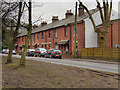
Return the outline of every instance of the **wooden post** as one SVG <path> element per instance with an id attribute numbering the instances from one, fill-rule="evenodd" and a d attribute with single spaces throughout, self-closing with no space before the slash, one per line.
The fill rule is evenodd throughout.
<path id="1" fill-rule="evenodd" d="M 75 30 L 74 42 L 74 58 L 78 57 L 77 56 L 76 47 L 76 40 L 77 28 L 77 3 L 76 1 L 75 12 L 75 26 L 74 30 L 75 28 L 74 32 Z"/>

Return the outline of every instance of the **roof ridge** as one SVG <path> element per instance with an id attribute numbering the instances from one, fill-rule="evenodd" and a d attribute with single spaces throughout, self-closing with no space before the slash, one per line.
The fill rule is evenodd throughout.
<path id="1" fill-rule="evenodd" d="M 69 24 L 74 23 L 74 19 L 75 15 L 72 16 L 68 18 L 65 18 L 57 21 L 53 23 L 50 23 L 44 26 L 39 26 L 33 30 L 32 29 L 32 34 L 35 33 L 43 31 L 50 29 L 55 28 L 62 26 L 66 25 L 64 24 Z M 85 12 L 82 16 L 78 16 L 78 20 L 76 21 L 80 21 L 86 19 L 88 17 L 89 17 L 87 12 Z M 90 10 L 91 14 L 93 14 L 97 12 L 98 10 L 98 8 L 95 8 Z M 24 32 L 22 33 L 21 34 L 16 37 L 18 37 L 26 35 Z"/>

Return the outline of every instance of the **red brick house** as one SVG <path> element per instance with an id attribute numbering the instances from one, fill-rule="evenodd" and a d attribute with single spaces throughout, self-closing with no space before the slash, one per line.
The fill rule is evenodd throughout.
<path id="1" fill-rule="evenodd" d="M 48 49 L 52 48 L 59 49 L 63 52 L 68 51 L 66 52 L 73 53 L 74 47 L 74 21 L 75 17 L 71 11 L 72 10 L 67 10 L 66 15 L 65 13 L 66 17 L 67 18 L 60 20 L 59 21 L 58 16 L 53 16 L 52 19 L 52 23 L 48 24 L 46 23 L 48 22 L 42 22 L 40 26 L 34 29 L 33 29 L 30 42 L 29 43 L 29 48 L 44 48 Z M 88 17 L 88 14 L 85 12 L 84 14 L 84 9 L 80 7 L 79 10 L 78 16 L 77 31 L 77 49 L 79 50 L 80 48 L 84 48 L 85 46 L 85 24 L 84 19 Z M 27 36 L 26 37 L 27 33 L 28 32 L 25 32 L 17 36 L 16 48 L 17 52 L 24 47 L 25 43 L 25 40 Z M 90 11 L 92 14 L 96 12 L 97 10 L 98 9 L 94 9 Z"/>
<path id="2" fill-rule="evenodd" d="M 28 48 L 46 48 L 48 50 L 52 48 L 56 49 L 60 49 L 63 52 L 67 51 L 68 52 L 72 54 L 74 50 L 74 25 L 75 17 L 71 11 L 72 10 L 67 10 L 66 15 L 65 13 L 66 18 L 61 20 L 58 19 L 58 16 L 53 16 L 52 19 L 52 23 L 48 24 L 46 23 L 48 22 L 42 22 L 41 25 L 35 28 L 34 27 L 31 35 L 31 39 L 29 43 L 29 47 Z M 85 19 L 89 17 L 86 11 L 85 13 L 84 10 L 80 5 L 79 7 L 78 13 L 77 26 L 77 50 L 80 50 L 80 48 L 85 48 L 85 29 L 86 31 L 85 23 Z M 113 44 L 114 47 L 116 45 L 118 36 L 116 37 L 118 25 L 115 24 L 118 22 L 114 22 L 113 27 L 112 25 L 112 30 L 114 34 L 113 33 L 112 43 L 108 43 L 111 41 L 107 39 L 110 39 L 111 35 L 108 35 L 107 36 L 106 43 L 106 47 L 110 47 L 111 46 L 108 46 Z M 27 32 L 25 32 L 17 36 L 16 48 L 17 52 L 24 47 L 25 43 L 25 39 L 27 38 Z M 90 10 L 91 15 L 92 14 L 96 14 L 94 13 L 98 12 L 98 9 L 94 9 Z M 114 30 L 115 28 L 116 30 L 116 31 Z M 110 32 L 108 33 L 110 34 Z"/>
<path id="3" fill-rule="evenodd" d="M 111 26 L 108 33 L 106 34 L 105 47 L 108 48 L 116 48 L 118 44 L 119 46 L 120 44 L 120 40 L 119 42 L 120 36 L 119 37 L 120 33 L 120 27 L 119 29 L 120 25 L 120 19 L 115 19 L 117 20 L 112 20 L 111 22 Z M 98 28 L 102 28 L 103 26 L 102 25 L 98 25 Z M 98 42 L 98 46 L 99 48 L 99 44 Z M 99 39 L 98 40 L 99 42 Z"/>

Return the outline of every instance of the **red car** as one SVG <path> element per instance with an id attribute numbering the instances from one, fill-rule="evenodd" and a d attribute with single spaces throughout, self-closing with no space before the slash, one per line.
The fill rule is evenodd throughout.
<path id="1" fill-rule="evenodd" d="M 36 48 L 34 54 L 35 52 L 34 56 L 41 56 L 39 57 L 44 56 L 45 56 L 45 55 L 47 52 L 47 50 L 43 48 Z"/>

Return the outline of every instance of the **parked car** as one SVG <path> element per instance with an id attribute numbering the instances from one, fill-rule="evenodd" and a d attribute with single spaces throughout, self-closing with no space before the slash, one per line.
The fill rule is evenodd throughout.
<path id="1" fill-rule="evenodd" d="M 13 55 L 16 55 L 16 51 L 14 49 L 12 52 Z"/>
<path id="2" fill-rule="evenodd" d="M 47 57 L 52 58 L 57 58 L 62 59 L 62 52 L 59 50 L 55 49 L 52 49 L 48 50 L 47 54 L 45 55 L 46 59 Z"/>
<path id="3" fill-rule="evenodd" d="M 8 54 L 9 53 L 9 49 L 6 49 L 5 54 Z"/>
<path id="4" fill-rule="evenodd" d="M 9 49 L 6 49 L 5 52 L 5 54 L 8 54 L 9 53 Z M 16 55 L 16 51 L 14 49 L 12 52 L 13 55 Z"/>
<path id="5" fill-rule="evenodd" d="M 19 55 L 23 55 L 22 54 L 23 49 L 22 48 L 19 52 Z"/>
<path id="6" fill-rule="evenodd" d="M 6 53 L 4 52 L 8 49 L 4 49 L 3 48 L 2 53 Z"/>
<path id="7" fill-rule="evenodd" d="M 35 49 L 27 49 L 27 54 L 25 55 L 30 56 L 34 56 Z"/>
<path id="8" fill-rule="evenodd" d="M 44 48 L 37 48 L 36 47 L 34 56 L 45 56 L 45 55 L 47 52 L 48 51 Z"/>

